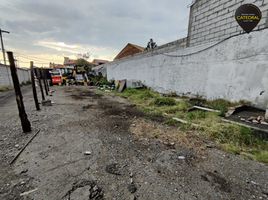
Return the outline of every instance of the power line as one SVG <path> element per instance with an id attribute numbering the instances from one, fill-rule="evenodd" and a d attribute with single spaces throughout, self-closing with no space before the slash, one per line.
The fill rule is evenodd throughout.
<path id="1" fill-rule="evenodd" d="M 47 59 L 35 57 L 21 54 L 17 53 L 14 53 L 18 55 L 18 57 L 21 57 L 28 60 L 35 60 L 44 62 L 48 61 L 46 62 L 50 62 L 52 61 Z"/>

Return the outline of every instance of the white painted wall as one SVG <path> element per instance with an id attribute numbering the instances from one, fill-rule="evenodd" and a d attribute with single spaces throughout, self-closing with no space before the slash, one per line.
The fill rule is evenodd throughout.
<path id="1" fill-rule="evenodd" d="M 147 86 L 159 92 L 164 93 L 175 92 L 180 95 L 186 95 L 190 96 L 199 95 L 209 99 L 223 98 L 232 101 L 246 100 L 251 102 L 256 106 L 262 108 L 266 108 L 268 101 L 268 29 L 234 37 L 206 50 L 206 46 L 199 46 L 182 49 L 178 48 L 169 52 L 157 51 L 142 54 L 125 59 L 106 64 L 107 74 L 107 79 L 112 80 L 132 79 L 141 81 Z M 265 91 L 263 95 L 259 95 L 263 91 Z M 200 52 L 200 48 L 205 50 Z M 166 55 L 177 56 L 171 57 Z"/>
<path id="2" fill-rule="evenodd" d="M 0 65 L 0 86 L 6 86 L 13 85 L 12 79 L 9 67 L 4 65 Z M 30 81 L 31 79 L 30 74 L 30 70 L 23 69 L 17 68 L 17 72 L 19 79 L 20 83 Z"/>

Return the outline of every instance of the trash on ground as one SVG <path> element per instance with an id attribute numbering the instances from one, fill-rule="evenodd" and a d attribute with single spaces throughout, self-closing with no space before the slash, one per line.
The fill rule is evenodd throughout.
<path id="1" fill-rule="evenodd" d="M 91 155 L 93 153 L 90 151 L 86 151 L 85 150 L 84 155 Z"/>
<path id="2" fill-rule="evenodd" d="M 225 117 L 229 117 L 234 114 L 238 112 L 240 112 L 244 110 L 248 109 L 249 106 L 247 105 L 237 105 L 239 106 L 231 107 L 230 107 L 225 115 Z"/>
<path id="3" fill-rule="evenodd" d="M 127 80 L 126 87 L 129 88 L 135 88 L 135 89 L 139 88 L 143 88 L 144 86 L 141 81 L 137 80 Z"/>
<path id="4" fill-rule="evenodd" d="M 126 80 L 120 80 L 119 83 L 119 87 L 118 92 L 122 93 L 126 88 Z"/>
<path id="5" fill-rule="evenodd" d="M 185 160 L 187 158 L 184 156 L 178 156 L 178 159 L 181 160 Z"/>
<path id="6" fill-rule="evenodd" d="M 129 192 L 133 194 L 134 193 L 137 191 L 137 187 L 136 187 L 135 183 L 132 182 L 132 183 L 128 185 L 128 188 Z"/>
<path id="7" fill-rule="evenodd" d="M 42 106 L 52 106 L 52 104 L 51 100 L 46 100 L 42 101 Z"/>
<path id="8" fill-rule="evenodd" d="M 20 196 L 25 196 L 30 194 L 38 190 L 38 188 L 36 188 L 34 189 L 20 194 Z"/>
<path id="9" fill-rule="evenodd" d="M 112 163 L 114 164 L 107 165 L 105 170 L 107 171 L 105 172 L 115 175 L 121 175 L 120 170 L 120 169 L 117 163 Z"/>
<path id="10" fill-rule="evenodd" d="M 188 113 L 189 112 L 196 110 L 201 110 L 211 112 L 221 113 L 219 112 L 221 111 L 217 110 L 208 108 L 199 106 L 193 106 L 192 108 L 188 109 Z"/>

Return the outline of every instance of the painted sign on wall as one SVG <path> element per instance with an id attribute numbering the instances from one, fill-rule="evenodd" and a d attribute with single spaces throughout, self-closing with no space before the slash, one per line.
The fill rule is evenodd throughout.
<path id="1" fill-rule="evenodd" d="M 250 33 L 259 23 L 262 17 L 262 14 L 259 8 L 256 6 L 252 4 L 244 4 L 238 8 L 235 14 L 236 19 L 238 23 L 242 28 L 242 29 L 248 33 Z"/>

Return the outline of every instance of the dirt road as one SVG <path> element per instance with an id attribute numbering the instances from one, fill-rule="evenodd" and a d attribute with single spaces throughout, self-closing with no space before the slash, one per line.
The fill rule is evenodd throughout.
<path id="1" fill-rule="evenodd" d="M 9 101 L 0 105 L 0 147 L 1 151 L 0 176 L 0 199 L 68 200 L 105 199 L 131 200 L 135 199 L 150 200 L 200 199 L 205 200 L 234 199 L 232 200 L 268 199 L 268 166 L 254 161 L 245 160 L 239 156 L 231 155 L 216 149 L 211 145 L 202 148 L 204 141 L 197 147 L 181 143 L 173 144 L 169 141 L 157 138 L 149 137 L 150 133 L 154 131 L 165 133 L 176 133 L 176 128 L 163 125 L 145 118 L 135 107 L 123 99 L 109 95 L 100 95 L 85 87 L 57 87 L 53 97 L 49 97 L 55 104 L 51 107 L 43 107 L 40 112 L 35 111 L 31 91 L 25 91 L 24 98 L 29 118 L 34 128 L 32 133 L 25 135 L 21 131 L 15 100 Z M 12 166 L 8 164 L 27 140 L 40 128 L 40 132 Z"/>

